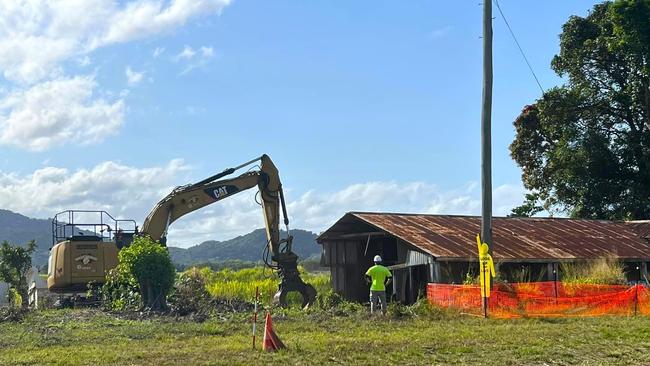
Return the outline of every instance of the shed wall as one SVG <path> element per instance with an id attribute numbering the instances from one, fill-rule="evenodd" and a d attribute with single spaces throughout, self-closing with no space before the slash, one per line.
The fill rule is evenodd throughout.
<path id="1" fill-rule="evenodd" d="M 347 299 L 355 301 L 362 301 L 367 299 L 367 294 L 364 276 L 365 270 L 360 273 L 360 268 L 364 267 L 364 259 L 360 254 L 362 250 L 361 242 L 356 240 L 330 241 L 323 243 L 324 253 L 323 253 L 325 265 L 330 267 L 333 290 Z"/>
<path id="2" fill-rule="evenodd" d="M 323 264 L 330 267 L 333 290 L 348 300 L 364 302 L 368 301 L 369 286 L 365 280 L 365 273 L 373 264 L 373 256 L 378 255 L 382 256 L 384 265 L 399 267 L 392 269 L 393 283 L 387 290 L 387 297 L 392 300 L 408 304 L 417 300 L 418 294 L 424 293 L 427 283 L 432 280 L 430 264 L 434 261 L 429 255 L 414 251 L 404 243 L 391 237 L 381 237 L 362 240 L 329 240 L 323 242 Z"/>

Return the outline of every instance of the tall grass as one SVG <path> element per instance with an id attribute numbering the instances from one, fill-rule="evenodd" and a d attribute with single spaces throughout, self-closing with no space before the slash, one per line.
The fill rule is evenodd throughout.
<path id="1" fill-rule="evenodd" d="M 599 259 L 595 261 L 571 263 L 560 263 L 561 281 L 568 284 L 594 284 L 617 285 L 626 284 L 626 279 L 623 264 L 614 259 Z"/>
<path id="2" fill-rule="evenodd" d="M 238 270 L 224 269 L 218 271 L 214 271 L 206 267 L 199 270 L 201 275 L 205 280 L 207 289 L 211 296 L 222 298 L 252 301 L 255 297 L 255 288 L 259 287 L 261 301 L 268 304 L 277 290 L 280 280 L 276 272 L 264 267 L 259 266 L 252 268 L 247 268 Z M 313 286 L 320 293 L 324 293 L 331 289 L 330 278 L 329 273 L 309 273 L 299 268 L 303 280 Z M 291 303 L 299 303 L 299 295 L 290 294 L 287 300 Z"/>

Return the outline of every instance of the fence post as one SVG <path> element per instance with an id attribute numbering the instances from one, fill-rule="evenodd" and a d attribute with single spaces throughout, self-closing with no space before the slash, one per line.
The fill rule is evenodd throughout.
<path id="1" fill-rule="evenodd" d="M 259 286 L 256 286 L 255 294 L 254 311 L 253 321 L 252 328 L 252 340 L 253 350 L 255 350 L 256 338 L 256 329 L 258 313 L 259 290 Z"/>
<path id="2" fill-rule="evenodd" d="M 557 266 L 554 262 L 553 267 L 554 286 L 554 291 L 556 302 L 557 303 L 558 294 L 557 281 L 558 276 L 557 273 Z"/>
<path id="3" fill-rule="evenodd" d="M 638 263 L 636 267 L 637 271 L 637 279 L 635 288 L 635 292 L 634 311 L 634 316 L 637 316 L 638 308 L 638 288 L 640 283 L 641 277 L 640 266 Z"/>
<path id="4" fill-rule="evenodd" d="M 483 300 L 484 318 L 488 318 L 488 299 L 487 297 L 483 297 L 482 300 Z"/>

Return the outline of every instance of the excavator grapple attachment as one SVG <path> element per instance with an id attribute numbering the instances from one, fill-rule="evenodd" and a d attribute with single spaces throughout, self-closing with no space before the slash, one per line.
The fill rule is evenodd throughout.
<path id="1" fill-rule="evenodd" d="M 273 298 L 274 302 L 282 307 L 288 307 L 287 298 L 287 294 L 293 291 L 299 292 L 302 296 L 303 301 L 301 305 L 303 309 L 310 307 L 315 301 L 317 292 L 313 286 L 304 282 L 301 280 L 298 282 L 282 282 L 279 287 L 279 289 L 276 293 Z"/>
<path id="2" fill-rule="evenodd" d="M 313 286 L 303 281 L 300 276 L 297 266 L 297 255 L 292 252 L 285 252 L 273 257 L 273 260 L 277 262 L 278 269 L 278 273 L 281 279 L 281 282 L 278 290 L 274 296 L 274 302 L 283 307 L 287 307 L 287 294 L 291 292 L 299 292 L 303 297 L 302 308 L 308 308 L 315 301 L 317 292 Z"/>

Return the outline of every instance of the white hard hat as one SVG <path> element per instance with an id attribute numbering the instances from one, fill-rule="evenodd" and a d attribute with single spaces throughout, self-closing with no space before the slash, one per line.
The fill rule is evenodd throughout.
<path id="1" fill-rule="evenodd" d="M 382 259 L 380 255 L 375 255 L 373 260 L 375 263 L 380 262 L 382 262 Z"/>

